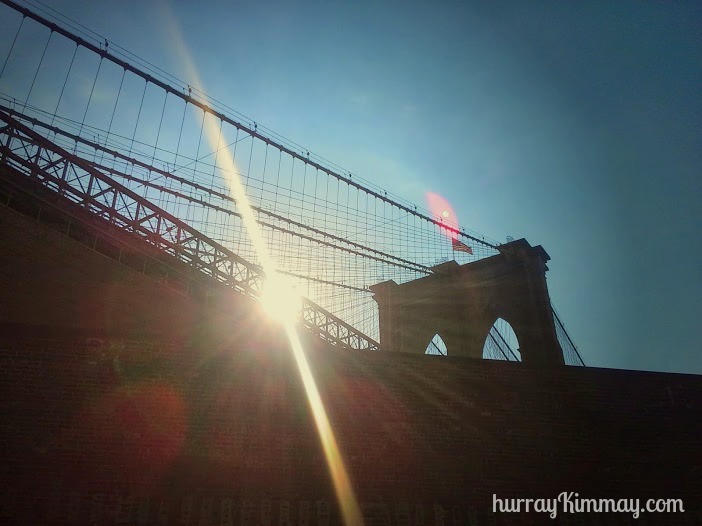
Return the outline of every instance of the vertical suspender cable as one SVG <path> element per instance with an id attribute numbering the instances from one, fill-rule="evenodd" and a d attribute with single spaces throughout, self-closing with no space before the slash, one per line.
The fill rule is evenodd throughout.
<path id="1" fill-rule="evenodd" d="M 100 71 L 103 62 L 103 58 L 101 55 L 100 60 L 91 89 L 89 97 L 83 117 L 81 123 L 79 130 L 78 135 L 80 135 L 82 131 L 92 98 L 96 84 Z M 77 142 L 76 145 L 77 147 Z"/>
<path id="2" fill-rule="evenodd" d="M 156 152 L 158 151 L 158 144 L 160 136 L 164 114 L 168 96 L 168 92 L 166 92 L 166 96 L 164 97 L 164 101 L 158 127 L 156 141 L 155 140 L 154 150 L 151 162 L 153 166 L 156 156 Z"/>
<path id="3" fill-rule="evenodd" d="M 203 111 L 202 115 L 201 126 L 199 134 L 197 149 L 196 151 L 193 172 L 193 179 L 197 181 L 197 164 L 199 160 L 201 144 L 204 127 L 204 121 L 207 113 Z"/>
<path id="4" fill-rule="evenodd" d="M 223 122 L 220 118 L 220 125 L 218 135 L 218 139 L 214 159 L 212 187 L 214 187 L 214 183 L 216 176 L 217 165 L 218 155 L 220 148 L 221 141 L 222 135 L 222 130 Z"/>
<path id="5" fill-rule="evenodd" d="M 38 65 L 36 70 L 27 96 L 25 100 L 25 107 L 27 107 L 37 78 L 48 48 L 50 42 L 53 35 L 53 29 L 49 35 L 42 54 Z"/>
<path id="6" fill-rule="evenodd" d="M 260 200 L 258 204 L 259 206 L 263 206 L 263 200 L 265 181 L 267 165 L 267 158 L 269 149 L 269 145 L 266 143 L 265 147 L 263 171 L 261 179 L 261 189 Z"/>
<path id="7" fill-rule="evenodd" d="M 116 112 L 117 107 L 121 93 L 126 72 L 123 68 L 123 72 L 119 86 L 117 95 L 109 123 L 108 127 L 106 140 L 108 139 L 111 132 L 111 128 L 113 123 Z"/>
<path id="8" fill-rule="evenodd" d="M 62 86 L 56 106 L 52 115 L 50 125 L 53 125 L 56 115 L 57 117 L 59 107 L 73 66 L 79 47 L 78 44 L 76 44 L 69 66 L 67 73 Z"/>
<path id="9" fill-rule="evenodd" d="M 186 101 L 181 122 L 178 139 L 176 147 L 174 162 L 173 171 L 175 171 L 177 164 L 180 146 L 184 124 L 185 116 L 187 112 L 188 102 Z"/>
<path id="10" fill-rule="evenodd" d="M 142 110 L 145 97 L 145 93 L 148 85 L 148 81 L 146 81 L 144 87 L 141 98 L 138 111 L 133 134 L 131 140 L 128 155 L 131 155 L 134 142 L 135 142 L 135 138 Z"/>
<path id="11" fill-rule="evenodd" d="M 23 16 L 19 26 L 16 33 L 14 37 L 7 56 L 4 61 L 2 69 L 0 71 L 0 79 L 4 73 L 6 67 L 10 58 L 11 54 L 13 50 L 19 34 L 23 26 L 23 23 L 26 17 Z"/>
<path id="12" fill-rule="evenodd" d="M 282 156 L 283 152 L 279 148 L 279 160 L 276 178 L 276 183 L 274 188 L 273 210 L 275 213 L 278 209 L 278 193 L 280 178 L 281 165 L 282 161 Z"/>
<path id="13" fill-rule="evenodd" d="M 253 155 L 253 154 L 254 139 L 252 135 L 251 140 L 251 145 L 248 166 L 247 170 L 246 179 L 245 177 L 246 182 L 244 186 L 248 189 L 249 182 L 251 175 L 251 167 Z M 235 162 L 235 166 L 237 166 L 236 164 Z M 236 144 L 235 147 L 236 149 Z"/>
<path id="14" fill-rule="evenodd" d="M 111 131 L 112 126 L 121 93 L 126 72 L 126 69 L 123 68 L 123 72 L 119 86 L 117 95 L 111 116 L 108 127 L 107 132 L 105 139 L 105 144 L 107 145 Z M 104 151 L 103 149 L 100 159 L 101 164 L 104 157 Z"/>
<path id="15" fill-rule="evenodd" d="M 188 102 L 186 100 L 185 104 L 182 118 L 179 133 L 173 165 L 173 173 L 176 169 L 178 158 L 179 150 L 181 141 L 184 123 L 186 113 L 187 113 Z M 186 204 L 186 214 L 190 204 Z M 180 209 L 179 211 L 180 205 L 177 208 L 177 214 L 179 215 Z M 180 187 L 182 191 L 182 183 L 180 183 Z"/>

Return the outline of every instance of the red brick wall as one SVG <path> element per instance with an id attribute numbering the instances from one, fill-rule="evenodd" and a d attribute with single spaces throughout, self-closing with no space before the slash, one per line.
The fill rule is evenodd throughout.
<path id="1" fill-rule="evenodd" d="M 196 508 L 214 498 L 211 524 L 219 523 L 222 505 L 230 498 L 237 515 L 247 501 L 256 509 L 270 505 L 276 524 L 281 504 L 327 506 L 334 517 L 337 513 L 327 470 L 298 373 L 284 342 L 263 336 L 239 350 L 136 344 L 89 345 L 66 338 L 5 343 L 2 355 L 4 477 L 12 483 L 14 503 L 5 506 L 5 513 L 26 508 L 28 498 L 57 499 L 33 506 L 43 512 L 70 517 L 71 499 L 80 499 L 80 517 L 86 519 L 101 498 L 105 521 L 112 521 L 121 501 L 128 497 L 143 506 L 149 496 L 149 520 L 155 520 L 157 503 L 163 502 L 171 519 L 193 498 Z M 699 377 L 589 369 L 534 370 L 516 364 L 315 349 L 307 352 L 360 501 L 381 514 L 416 513 L 417 506 L 433 517 L 435 505 L 466 520 L 469 512 L 489 511 L 493 492 L 502 497 L 553 497 L 564 490 L 594 497 L 680 497 L 692 508 L 700 492 L 699 411 L 702 390 Z"/>

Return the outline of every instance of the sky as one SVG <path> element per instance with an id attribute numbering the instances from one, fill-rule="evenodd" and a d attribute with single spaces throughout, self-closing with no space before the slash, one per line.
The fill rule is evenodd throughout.
<path id="1" fill-rule="evenodd" d="M 138 1 L 108 2 L 53 0 L 51 7 L 186 81 L 189 73 L 173 40 L 170 20 L 176 23 L 208 93 L 261 124 L 402 198 L 424 206 L 427 191 L 448 197 L 461 225 L 502 242 L 509 236 L 542 245 L 550 255 L 548 285 L 554 305 L 588 366 L 702 374 L 702 347 L 696 328 L 702 308 L 702 10 L 700 2 L 340 2 Z"/>

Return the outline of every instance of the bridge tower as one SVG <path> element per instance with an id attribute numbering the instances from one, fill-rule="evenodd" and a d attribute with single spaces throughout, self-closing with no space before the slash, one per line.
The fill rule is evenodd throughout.
<path id="1" fill-rule="evenodd" d="M 499 254 L 464 265 L 451 261 L 433 267 L 432 275 L 399 285 L 391 280 L 370 286 L 379 308 L 380 340 L 382 349 L 393 352 L 423 353 L 436 333 L 445 341 L 449 355 L 481 358 L 484 343 L 491 327 L 499 317 L 511 323 L 519 342 L 522 361 L 529 364 L 556 365 L 564 363 L 563 353 L 558 341 L 546 281 L 547 262 L 550 258 L 541 246 L 532 247 L 524 238 L 498 246 Z"/>

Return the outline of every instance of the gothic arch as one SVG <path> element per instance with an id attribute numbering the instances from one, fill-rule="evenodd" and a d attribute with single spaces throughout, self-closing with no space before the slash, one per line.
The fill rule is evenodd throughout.
<path id="1" fill-rule="evenodd" d="M 483 349 L 482 359 L 488 359 L 514 361 L 521 361 L 521 354 L 518 336 L 510 323 L 502 317 L 498 317 L 488 330 L 486 334 Z"/>
<path id="2" fill-rule="evenodd" d="M 436 333 L 429 342 L 426 347 L 425 354 L 448 356 L 448 350 L 446 345 L 443 339 L 439 333 Z"/>

